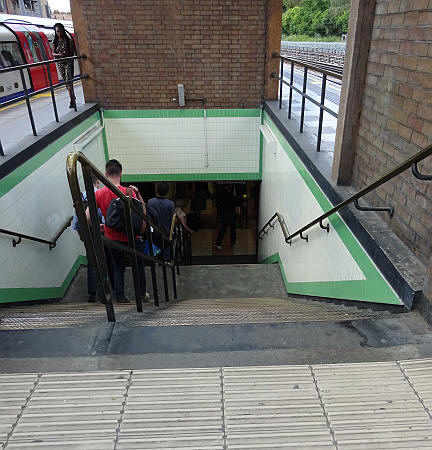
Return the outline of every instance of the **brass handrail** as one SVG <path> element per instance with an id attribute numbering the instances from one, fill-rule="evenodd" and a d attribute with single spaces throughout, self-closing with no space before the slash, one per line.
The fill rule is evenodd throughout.
<path id="1" fill-rule="evenodd" d="M 416 165 L 419 162 L 432 154 L 432 145 L 429 146 L 415 154 L 394 168 L 388 171 L 374 182 L 369 185 L 347 199 L 348 200 L 343 201 L 325 213 L 321 215 L 286 238 L 286 242 L 290 242 L 295 237 L 301 234 L 314 225 L 318 223 L 322 224 L 322 221 L 342 208 L 352 203 L 373 190 L 379 187 L 402 172 L 411 167 Z"/>
<path id="2" fill-rule="evenodd" d="M 173 233 L 174 233 L 174 229 L 176 221 L 177 214 L 173 214 L 171 224 L 169 236 L 169 241 L 172 241 Z"/>
<path id="3" fill-rule="evenodd" d="M 67 220 L 59 231 L 56 235 L 51 241 L 40 238 L 33 236 L 9 230 L 4 229 L 0 229 L 0 233 L 9 235 L 14 236 L 18 238 L 18 240 L 13 239 L 12 244 L 14 248 L 20 243 L 22 239 L 26 239 L 48 245 L 50 250 L 55 247 L 58 240 L 64 232 L 71 224 L 73 218 L 71 215 Z"/>
<path id="4" fill-rule="evenodd" d="M 116 186 L 86 158 L 84 154 L 80 152 L 72 152 L 68 154 L 67 161 L 67 167 L 68 173 L 76 164 L 76 162 L 80 162 L 80 163 L 91 167 L 92 173 L 97 178 L 107 187 L 121 199 L 125 202 L 129 202 L 130 198 L 125 194 Z M 151 220 L 149 216 L 144 214 L 143 210 L 138 207 L 134 202 L 131 202 L 130 205 L 132 209 L 156 231 L 162 236 L 164 240 L 169 241 L 169 238 L 164 231 L 163 231 Z"/>
<path id="5" fill-rule="evenodd" d="M 103 174 L 80 152 L 68 154 L 66 163 L 67 175 L 75 209 L 80 225 L 81 236 L 86 248 L 88 260 L 96 281 L 97 290 L 102 302 L 106 303 L 107 316 L 109 321 L 116 321 L 112 301 L 111 287 L 108 278 L 107 264 L 104 247 L 111 247 L 129 253 L 131 262 L 137 311 L 143 312 L 137 258 L 145 259 L 150 265 L 155 306 L 159 306 L 159 298 L 156 271 L 157 265 L 162 267 L 165 296 L 165 301 L 169 302 L 169 291 L 167 281 L 167 268 L 171 268 L 174 298 L 177 298 L 176 269 L 179 275 L 179 260 L 176 251 L 179 245 L 184 245 L 178 241 L 183 238 L 181 233 L 176 233 L 169 237 L 145 214 L 142 209 L 133 202 L 131 197 L 126 195 Z M 124 203 L 124 207 L 126 222 L 126 234 L 129 241 L 125 244 L 105 239 L 101 234 L 94 189 L 93 190 L 92 176 L 96 177 Z M 136 249 L 136 238 L 133 227 L 131 214 L 133 210 L 145 221 L 149 255 Z M 81 164 L 90 215 L 90 224 L 88 224 L 78 179 L 77 162 Z M 161 257 L 157 258 L 154 251 L 151 227 L 162 237 Z M 171 257 L 166 261 L 169 249 L 171 249 Z"/>
<path id="6" fill-rule="evenodd" d="M 264 233 L 267 234 L 267 231 L 266 231 L 268 227 L 274 228 L 274 226 L 272 223 L 275 218 L 277 219 L 281 227 L 282 232 L 284 235 L 285 241 L 288 242 L 289 231 L 288 230 L 284 220 L 282 216 L 279 212 L 276 212 L 266 223 L 259 232 L 258 235 L 258 239 L 261 239 L 261 235 Z"/>

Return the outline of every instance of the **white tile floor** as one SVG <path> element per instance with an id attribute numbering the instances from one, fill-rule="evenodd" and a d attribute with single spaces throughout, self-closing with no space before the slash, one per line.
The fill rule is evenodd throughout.
<path id="1" fill-rule="evenodd" d="M 299 366 L 225 367 L 217 369 L 184 369 L 95 372 L 20 374 L 0 375 L 0 444 L 2 448 L 123 449 L 139 448 L 204 449 L 300 448 L 311 449 L 367 449 L 432 448 L 432 359 L 395 362 L 354 364 Z"/>

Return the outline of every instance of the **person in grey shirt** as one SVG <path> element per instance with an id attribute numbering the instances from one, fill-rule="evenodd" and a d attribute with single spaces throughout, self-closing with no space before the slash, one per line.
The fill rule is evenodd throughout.
<path id="1" fill-rule="evenodd" d="M 175 206 L 173 202 L 167 198 L 169 190 L 169 185 L 166 182 L 158 183 L 156 191 L 158 196 L 148 200 L 147 207 L 147 213 L 150 217 L 161 230 L 164 233 L 169 237 L 173 215 L 175 215 Z M 153 234 L 153 241 L 161 250 L 163 247 L 162 236 L 156 230 Z M 170 250 L 167 246 L 167 242 L 165 242 L 165 259 L 170 259 Z"/>

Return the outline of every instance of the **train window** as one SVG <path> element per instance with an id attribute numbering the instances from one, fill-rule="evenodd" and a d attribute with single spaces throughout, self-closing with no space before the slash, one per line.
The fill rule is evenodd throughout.
<path id="1" fill-rule="evenodd" d="M 4 91 L 4 86 L 0 86 L 0 93 L 3 93 Z"/>
<path id="2" fill-rule="evenodd" d="M 17 42 L 0 42 L 0 67 L 5 68 L 3 67 L 8 67 L 23 64 L 22 58 Z"/>
<path id="3" fill-rule="evenodd" d="M 30 50 L 32 54 L 34 62 L 39 62 L 40 60 L 37 54 L 35 47 L 35 45 L 38 46 L 37 41 L 35 44 L 34 43 L 30 33 L 27 31 L 23 31 L 23 33 L 25 36 L 28 42 Z"/>

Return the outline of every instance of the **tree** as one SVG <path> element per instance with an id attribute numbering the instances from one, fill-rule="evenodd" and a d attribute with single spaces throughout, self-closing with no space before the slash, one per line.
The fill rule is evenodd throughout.
<path id="1" fill-rule="evenodd" d="M 282 18 L 283 29 L 285 33 L 289 35 L 296 34 L 305 34 L 311 36 L 318 34 L 322 36 L 326 36 L 339 35 L 347 32 L 348 24 L 350 0 L 283 0 L 284 10 Z"/>
<path id="2" fill-rule="evenodd" d="M 300 0 L 283 0 L 283 13 L 289 9 L 293 8 L 297 6 L 299 6 Z"/>

